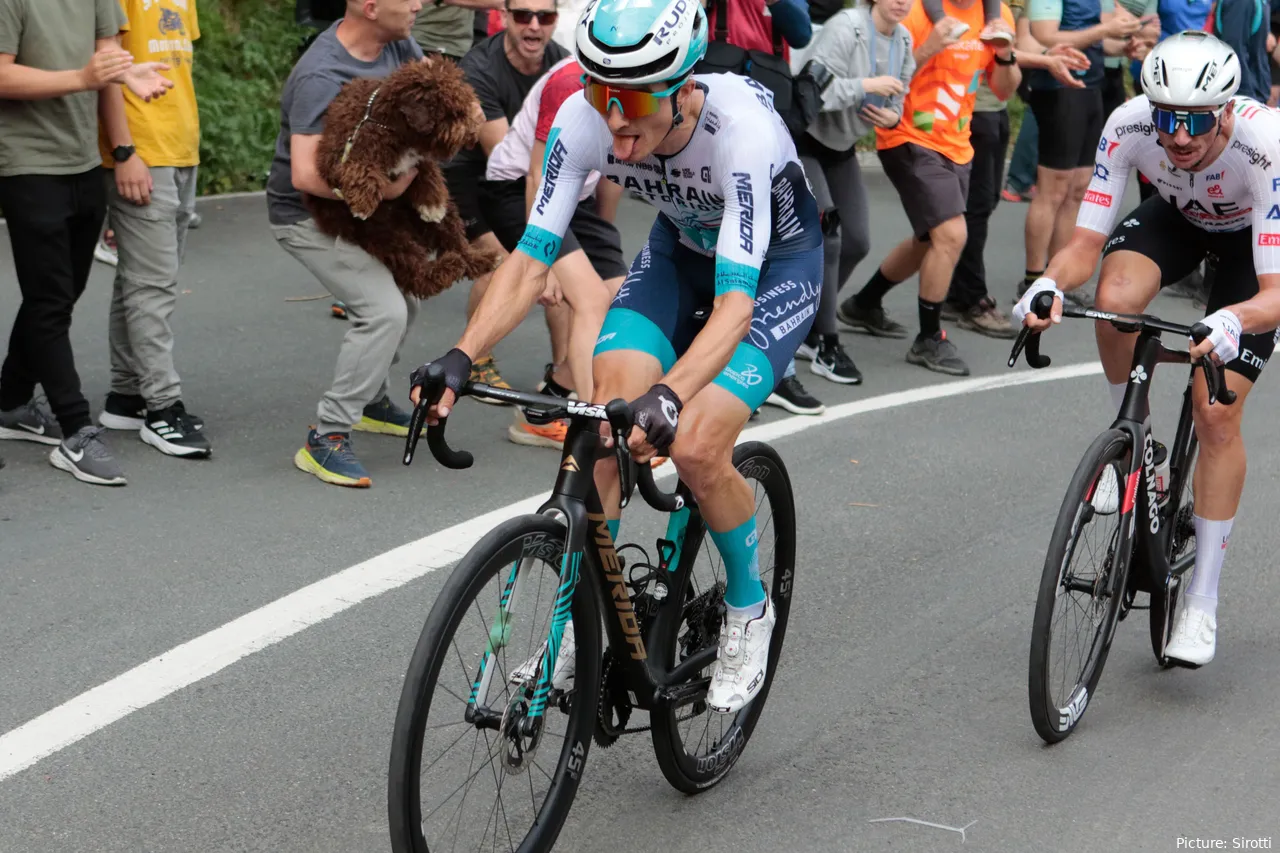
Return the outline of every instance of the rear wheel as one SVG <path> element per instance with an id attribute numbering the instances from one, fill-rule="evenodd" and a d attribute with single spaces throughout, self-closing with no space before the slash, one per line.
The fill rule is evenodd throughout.
<path id="1" fill-rule="evenodd" d="M 407 672 L 393 731 L 388 802 L 392 846 L 395 853 L 432 853 L 439 850 L 541 853 L 552 849 L 578 788 L 591 739 L 601 660 L 598 607 L 585 578 L 569 601 L 572 585 L 560 582 L 564 567 L 577 576 L 580 554 L 564 560 L 566 527 L 544 516 L 523 516 L 503 523 L 479 541 L 458 565 L 432 607 Z M 571 605 L 576 641 L 574 684 L 564 692 L 540 693 L 540 675 L 553 655 L 545 652 L 552 613 Z"/>
<path id="2" fill-rule="evenodd" d="M 1063 500 L 1045 560 L 1032 629 L 1028 682 L 1030 712 L 1036 732 L 1048 743 L 1056 743 L 1069 736 L 1081 719 L 1097 685 L 1108 653 L 1122 600 L 1130 556 L 1128 544 L 1121 552 L 1121 528 L 1126 518 L 1125 481 L 1129 466 L 1129 438 L 1119 430 L 1108 430 L 1093 442 L 1078 466 Z M 1094 505 L 1111 511 L 1099 513 Z"/>
<path id="3" fill-rule="evenodd" d="M 771 638 L 766 681 L 755 699 L 735 715 L 723 715 L 710 710 L 705 699 L 724 614 L 725 570 L 720 554 L 707 536 L 705 524 L 689 525 L 672 589 L 681 591 L 681 606 L 663 607 L 654 626 L 651 656 L 665 671 L 697 654 L 713 653 L 706 667 L 692 673 L 686 682 L 706 682 L 678 705 L 654 708 L 651 715 L 653 745 L 660 768 L 671 785 L 684 793 L 698 793 L 720 782 L 740 757 L 761 715 L 779 662 L 789 615 L 796 549 L 794 497 L 786 468 L 774 448 L 759 442 L 748 442 L 735 448 L 734 465 L 752 488 L 755 497 L 760 575 L 776 609 L 777 620 Z"/>

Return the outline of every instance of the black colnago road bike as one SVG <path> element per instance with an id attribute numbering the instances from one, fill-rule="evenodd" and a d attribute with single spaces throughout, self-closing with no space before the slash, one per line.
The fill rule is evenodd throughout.
<path id="1" fill-rule="evenodd" d="M 694 794 L 721 782 L 741 755 L 760 717 L 779 661 L 789 614 L 796 548 L 794 499 L 787 471 L 773 448 L 755 441 L 737 446 L 732 461 L 755 491 L 762 582 L 777 611 L 766 681 L 757 698 L 733 716 L 712 712 L 705 702 L 724 614 L 725 571 L 691 495 L 681 482 L 672 495 L 659 492 L 649 464 L 636 465 L 625 448 L 634 420 L 625 400 L 598 405 L 468 383 L 460 393 L 522 405 L 535 420 L 570 419 L 554 491 L 538 512 L 505 521 L 479 540 L 455 568 L 430 611 L 408 669 L 395 721 L 389 775 L 389 821 L 395 853 L 450 851 L 549 851 L 559 835 L 582 778 L 591 741 L 607 748 L 625 733 L 649 731 L 662 774 L 678 790 Z M 592 476 L 598 453 L 608 454 L 599 437 L 599 423 L 610 424 L 625 506 L 636 484 L 648 504 L 668 515 L 666 535 L 657 542 L 655 564 L 638 544 L 615 547 Z M 444 380 L 442 370 L 432 368 L 411 424 L 404 462 L 410 464 L 430 400 L 438 399 Z M 473 458 L 446 445 L 444 419 L 426 430 L 432 455 L 447 468 L 467 468 Z M 573 675 L 562 680 L 556 658 L 562 648 L 573 657 Z M 632 712 L 647 711 L 648 726 L 631 726 Z"/>
<path id="2" fill-rule="evenodd" d="M 1147 593 L 1151 648 L 1160 666 L 1192 666 L 1165 656 L 1183 576 L 1193 567 L 1195 555 L 1192 478 L 1198 446 L 1192 416 L 1192 389 L 1198 369 L 1205 377 L 1210 403 L 1233 404 L 1236 395 L 1227 388 L 1224 367 L 1205 356 L 1190 368 L 1173 443 L 1167 449 L 1168 483 L 1159 483 L 1155 471 L 1164 461 L 1144 416 L 1157 363 L 1191 364 L 1189 352 L 1165 349 L 1159 335 L 1169 333 L 1201 342 L 1211 331 L 1201 323 L 1185 327 L 1148 315 L 1126 315 L 1064 306 L 1063 316 L 1109 322 L 1120 331 L 1138 334 L 1123 404 L 1113 424 L 1095 439 L 1077 466 L 1060 509 L 1046 555 L 1032 628 L 1028 684 L 1030 711 L 1035 730 L 1046 743 L 1057 743 L 1072 734 L 1094 695 L 1119 621 L 1135 608 L 1137 593 Z M 1014 345 L 1008 364 L 1013 368 L 1025 346 L 1027 364 L 1036 369 L 1048 366 L 1051 360 L 1039 353 L 1039 334 L 1023 328 Z M 1043 293 L 1031 305 L 1040 318 L 1048 318 L 1053 295 Z"/>

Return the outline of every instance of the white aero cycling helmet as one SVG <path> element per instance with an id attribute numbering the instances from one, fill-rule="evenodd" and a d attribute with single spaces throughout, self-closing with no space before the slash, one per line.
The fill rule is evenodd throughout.
<path id="1" fill-rule="evenodd" d="M 1140 75 L 1144 93 L 1153 104 L 1185 109 L 1210 107 L 1217 109 L 1226 104 L 1236 92 L 1240 83 L 1241 70 L 1238 58 L 1234 50 L 1224 42 L 1205 32 L 1188 30 L 1173 35 L 1155 45 L 1143 62 Z"/>
<path id="2" fill-rule="evenodd" d="M 595 0 L 585 10 L 575 30 L 576 58 L 588 75 L 603 82 L 633 85 L 680 80 L 688 76 L 694 66 L 706 53 L 708 38 L 707 19 L 700 0 Z"/>

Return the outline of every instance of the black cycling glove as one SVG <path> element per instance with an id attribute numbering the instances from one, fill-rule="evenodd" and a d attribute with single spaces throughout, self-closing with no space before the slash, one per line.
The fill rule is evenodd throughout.
<path id="1" fill-rule="evenodd" d="M 666 451 L 674 440 L 677 431 L 679 414 L 684 406 L 676 394 L 665 384 L 655 384 L 649 391 L 631 404 L 635 425 L 644 432 L 649 443 L 658 451 Z"/>
<path id="2" fill-rule="evenodd" d="M 428 367 L 434 364 L 444 367 L 446 387 L 458 394 L 465 383 L 469 380 L 472 364 L 471 358 L 458 348 L 453 348 L 442 357 L 429 362 L 414 370 L 411 376 L 411 389 L 425 385 Z"/>

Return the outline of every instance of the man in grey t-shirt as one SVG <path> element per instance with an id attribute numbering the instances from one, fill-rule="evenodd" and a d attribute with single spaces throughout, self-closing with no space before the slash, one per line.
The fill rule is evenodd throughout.
<path id="1" fill-rule="evenodd" d="M 383 78 L 407 62 L 423 60 L 423 53 L 409 36 L 422 0 L 348 0 L 345 16 L 318 37 L 299 60 L 284 87 L 281 98 L 281 129 L 267 183 L 268 216 L 277 241 L 344 304 L 353 323 L 343 340 L 332 385 L 319 402 L 316 424 L 294 458 L 295 466 L 331 484 L 368 488 L 372 481 L 350 447 L 352 429 L 406 437 L 410 415 L 394 404 L 388 395 L 388 371 L 399 359 L 399 348 L 417 312 L 418 301 L 401 293 L 386 267 L 358 247 L 320 233 L 303 204 L 303 193 L 331 199 L 336 197 L 319 175 L 316 158 L 327 108 L 346 83 L 360 77 Z M 387 200 L 398 198 L 417 174 L 414 168 L 393 183 L 384 196 Z"/>
<path id="2" fill-rule="evenodd" d="M 6 214 L 16 273 L 23 300 L 16 317 L 0 376 L 0 438 L 28 440 L 53 445 L 49 462 L 86 483 L 121 486 L 127 481 L 90 418 L 90 407 L 81 390 L 69 335 L 74 306 L 85 289 L 107 203 L 97 139 L 99 114 L 110 147 L 130 144 L 119 83 L 146 99 L 162 96 L 172 83 L 159 77 L 156 63 L 135 64 L 116 39 L 127 24 L 117 0 L 0 0 L 0 208 Z M 56 420 L 34 400 L 37 383 L 42 387 Z"/>

